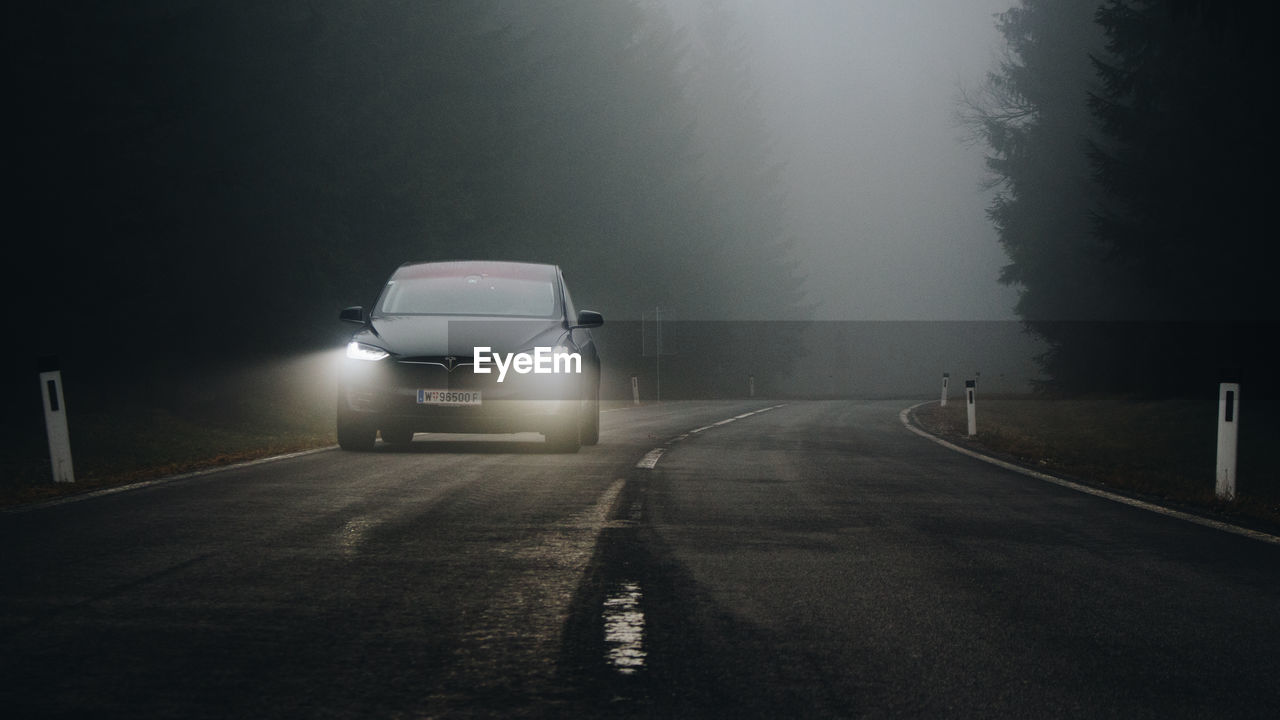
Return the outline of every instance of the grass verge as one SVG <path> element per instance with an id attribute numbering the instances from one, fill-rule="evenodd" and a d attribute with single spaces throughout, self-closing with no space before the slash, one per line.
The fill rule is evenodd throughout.
<path id="1" fill-rule="evenodd" d="M 18 427 L 6 427 L 5 453 L 0 457 L 0 507 L 13 507 L 177 474 L 337 444 L 332 414 L 337 398 L 331 359 L 318 355 L 200 374 L 195 378 L 149 378 L 146 383 L 114 384 L 90 382 L 74 375 L 64 376 L 75 483 L 53 483 L 46 439 L 38 405 Z"/>
<path id="2" fill-rule="evenodd" d="M 1216 460 L 1217 396 L 1203 399 L 1142 400 L 1122 397 L 1057 398 L 1038 395 L 979 395 L 976 405 L 977 435 L 967 435 L 967 409 L 962 398 L 953 398 L 944 409 L 936 401 L 917 408 L 913 414 L 920 427 L 955 444 L 1085 484 L 1099 486 L 1230 521 L 1264 527 L 1274 532 L 1280 525 L 1280 484 L 1271 445 L 1277 434 L 1273 421 L 1264 417 L 1242 419 L 1239 439 L 1237 500 L 1230 503 L 1219 501 L 1214 494 Z"/>

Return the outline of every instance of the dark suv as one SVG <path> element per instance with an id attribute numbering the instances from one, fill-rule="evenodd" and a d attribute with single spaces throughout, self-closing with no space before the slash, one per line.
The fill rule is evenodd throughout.
<path id="1" fill-rule="evenodd" d="M 570 452 L 598 442 L 600 361 L 589 329 L 604 324 L 600 313 L 575 309 L 561 272 L 556 265 L 484 261 L 405 263 L 392 274 L 370 313 L 359 307 L 344 308 L 339 319 L 362 325 L 350 339 L 339 381 L 337 433 L 340 446 L 347 450 L 372 450 L 378 432 L 387 444 L 408 444 L 417 432 L 485 433 L 539 432 L 545 435 L 549 448 Z"/>

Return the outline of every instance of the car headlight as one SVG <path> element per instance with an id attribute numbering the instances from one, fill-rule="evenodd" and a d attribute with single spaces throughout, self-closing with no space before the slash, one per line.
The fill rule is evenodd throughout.
<path id="1" fill-rule="evenodd" d="M 378 347 L 354 341 L 347 344 L 346 356 L 351 359 L 373 361 L 381 360 L 389 356 L 388 352 Z"/>
<path id="2" fill-rule="evenodd" d="M 553 382 L 564 383 L 566 378 L 580 374 L 582 362 L 580 354 L 566 345 L 559 344 L 548 349 L 543 347 L 543 364 L 541 368 L 534 371 L 540 374 L 548 373 L 553 377 Z M 538 347 L 530 351 L 531 355 L 537 352 Z"/>

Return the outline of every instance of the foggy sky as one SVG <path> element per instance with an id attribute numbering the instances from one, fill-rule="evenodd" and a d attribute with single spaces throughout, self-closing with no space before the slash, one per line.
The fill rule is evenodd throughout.
<path id="1" fill-rule="evenodd" d="M 982 147 L 964 143 L 965 130 L 955 123 L 956 99 L 961 87 L 975 87 L 998 58 L 1001 42 L 993 16 L 1015 4 L 1010 0 L 737 0 L 731 3 L 752 56 L 752 72 L 760 89 L 761 108 L 777 135 L 779 155 L 786 162 L 793 226 L 810 299 L 818 302 L 817 320 L 1012 320 L 1017 290 L 998 284 L 999 270 L 1007 261 L 985 212 L 992 194 L 980 187 L 985 175 Z M 667 0 L 677 24 L 686 24 L 696 13 L 697 0 Z"/>

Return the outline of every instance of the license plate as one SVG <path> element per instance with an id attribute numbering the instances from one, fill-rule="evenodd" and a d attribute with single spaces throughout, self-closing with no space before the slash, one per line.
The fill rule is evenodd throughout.
<path id="1" fill-rule="evenodd" d="M 417 394 L 417 404 L 437 405 L 468 406 L 481 405 L 481 391 L 459 391 L 424 389 L 418 389 Z"/>

